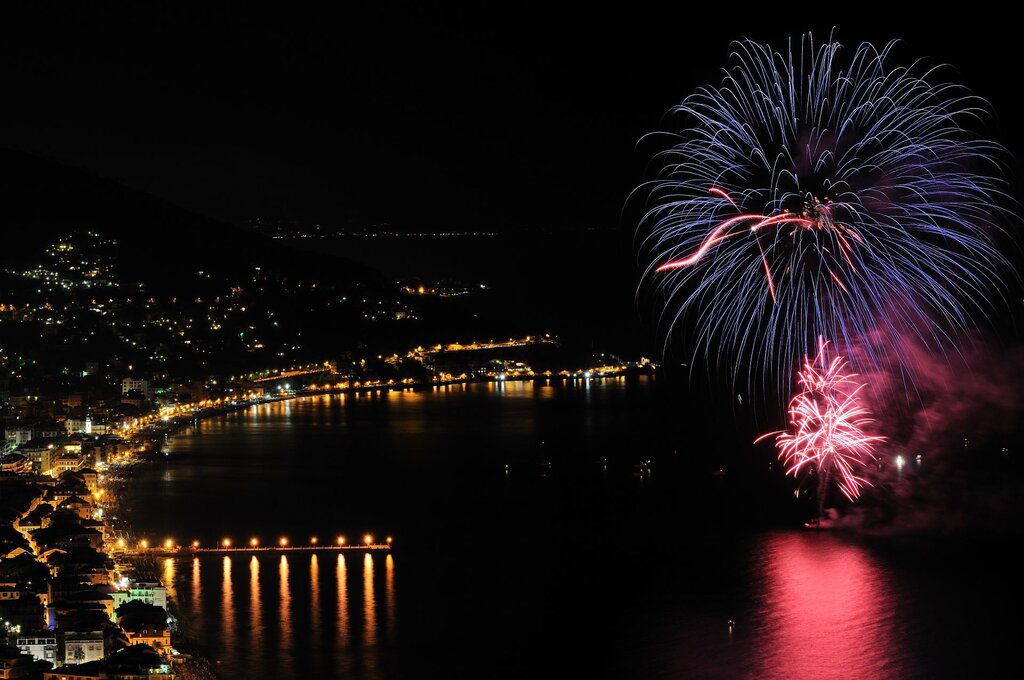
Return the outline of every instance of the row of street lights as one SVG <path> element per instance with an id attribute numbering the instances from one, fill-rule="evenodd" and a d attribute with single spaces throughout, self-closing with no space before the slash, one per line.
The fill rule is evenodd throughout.
<path id="1" fill-rule="evenodd" d="M 162 548 L 166 550 L 179 550 L 182 546 L 167 538 L 162 544 Z M 219 541 L 217 545 L 222 548 L 230 548 L 235 544 L 229 536 Z M 277 540 L 277 545 L 282 548 L 287 548 L 291 544 L 288 537 L 282 536 Z M 139 550 L 149 550 L 152 544 L 146 539 L 141 539 L 137 545 Z M 349 545 L 345 536 L 339 534 L 334 541 L 337 546 Z M 257 548 L 261 545 L 259 537 L 253 537 L 248 540 L 248 545 L 253 548 Z M 374 544 L 374 536 L 366 533 L 363 537 L 363 543 L 368 546 Z M 319 537 L 313 536 L 307 545 L 311 547 L 319 545 Z M 126 540 L 122 538 L 117 541 L 118 547 L 122 549 L 127 547 Z M 191 543 L 191 549 L 197 549 L 201 547 L 201 543 L 197 540 Z M 392 544 L 393 538 L 389 535 L 385 540 L 388 545 Z"/>

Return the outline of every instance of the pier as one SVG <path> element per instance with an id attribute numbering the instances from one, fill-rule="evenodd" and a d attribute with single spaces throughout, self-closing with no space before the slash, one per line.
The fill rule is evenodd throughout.
<path id="1" fill-rule="evenodd" d="M 335 545 L 329 544 L 319 545 L 283 546 L 275 545 L 261 546 L 257 545 L 198 547 L 184 546 L 176 548 L 165 548 L 161 547 L 149 549 L 126 550 L 119 554 L 132 557 L 180 557 L 194 555 L 214 555 L 221 554 L 228 555 L 242 553 L 277 553 L 300 552 L 335 552 L 358 551 L 391 551 L 392 545 L 388 543 L 373 543 L 369 544 Z"/>
<path id="2" fill-rule="evenodd" d="M 134 557 L 177 557 L 193 555 L 204 555 L 277 552 L 281 553 L 296 552 L 390 551 L 394 540 L 390 535 L 382 542 L 377 542 L 371 534 L 365 534 L 360 542 L 349 543 L 344 536 L 338 536 L 334 542 L 321 542 L 315 537 L 307 543 L 294 544 L 286 537 L 281 537 L 278 541 L 264 544 L 258 537 L 254 537 L 245 542 L 236 544 L 230 537 L 210 545 L 203 546 L 199 541 L 194 541 L 190 544 L 179 544 L 170 539 L 151 545 L 147 539 L 140 540 L 136 543 L 120 538 L 115 543 L 116 547 L 111 551 L 115 555 Z"/>

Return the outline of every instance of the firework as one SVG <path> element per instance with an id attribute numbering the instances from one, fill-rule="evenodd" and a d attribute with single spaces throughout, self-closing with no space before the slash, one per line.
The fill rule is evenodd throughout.
<path id="1" fill-rule="evenodd" d="M 855 374 L 848 372 L 846 360 L 842 356 L 828 357 L 828 343 L 819 337 L 819 348 L 814 358 L 806 357 L 797 378 L 800 390 L 791 400 L 789 406 L 789 430 L 764 434 L 758 441 L 774 436 L 779 458 L 786 467 L 786 472 L 796 477 L 814 471 L 819 479 L 818 500 L 823 505 L 829 482 L 833 479 L 844 496 L 855 501 L 866 481 L 858 472 L 874 459 L 873 448 L 885 438 L 867 433 L 866 429 L 872 422 L 870 414 L 862 404 L 861 393 L 864 387 Z"/>
<path id="2" fill-rule="evenodd" d="M 961 86 L 942 81 L 942 69 L 892 65 L 893 43 L 879 49 L 865 43 L 848 54 L 834 41 L 817 46 L 809 35 L 783 52 L 749 41 L 737 42 L 721 85 L 700 89 L 672 110 L 679 127 L 657 159 L 659 177 L 637 189 L 648 202 L 640 227 L 641 247 L 649 263 L 645 275 L 663 294 L 666 338 L 684 328 L 695 350 L 730 359 L 736 376 L 764 372 L 766 381 L 781 385 L 788 381 L 790 368 L 813 349 L 817 336 L 830 337 L 863 371 L 878 366 L 883 355 L 899 355 L 901 331 L 908 328 L 929 345 L 938 348 L 983 315 L 1009 264 L 996 246 L 1004 199 L 999 146 L 970 132 L 986 107 Z"/>

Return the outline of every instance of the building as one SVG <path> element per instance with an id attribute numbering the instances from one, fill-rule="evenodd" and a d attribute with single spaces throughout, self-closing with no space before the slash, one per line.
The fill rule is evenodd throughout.
<path id="1" fill-rule="evenodd" d="M 64 472 L 77 470 L 85 463 L 79 455 L 65 452 L 53 460 L 52 466 L 50 471 L 53 476 L 58 476 Z"/>
<path id="2" fill-rule="evenodd" d="M 18 453 L 12 453 L 4 456 L 0 464 L 0 469 L 4 472 L 10 472 L 16 474 L 26 474 L 32 472 L 33 466 L 32 461 L 23 455 Z"/>
<path id="3" fill-rule="evenodd" d="M 78 627 L 70 630 L 62 631 L 63 643 L 63 660 L 65 664 L 72 665 L 86 663 L 103 659 L 106 654 L 104 634 L 101 629 L 91 629 L 91 627 Z"/>
<path id="4" fill-rule="evenodd" d="M 171 635 L 167 624 L 160 625 L 152 623 L 133 623 L 129 617 L 125 617 L 127 621 L 122 623 L 122 627 L 130 643 L 134 645 L 145 644 L 162 653 L 170 653 L 171 645 Z"/>
<path id="5" fill-rule="evenodd" d="M 6 645 L 0 645 L 0 679 L 4 680 L 9 679 L 22 678 L 34 673 L 37 669 L 37 665 L 32 656 L 25 654 L 18 648 Z"/>
<path id="6" fill-rule="evenodd" d="M 31 440 L 34 435 L 34 431 L 32 425 L 22 424 L 15 424 L 13 425 L 8 425 L 5 431 L 5 440 L 9 449 L 12 449 Z"/>
<path id="7" fill-rule="evenodd" d="M 85 484 L 90 490 L 94 490 L 97 488 L 98 478 L 98 472 L 94 469 L 87 467 L 78 469 L 78 472 L 81 476 Z"/>
<path id="8" fill-rule="evenodd" d="M 126 395 L 133 392 L 141 393 L 148 401 L 149 397 L 149 380 L 127 377 L 122 380 L 122 394 Z"/>
<path id="9" fill-rule="evenodd" d="M 101 678 L 112 680 L 148 680 L 152 678 L 163 680 L 174 680 L 175 676 L 167 659 L 146 645 L 134 645 L 115 652 L 107 659 L 79 665 L 64 665 L 43 673 L 42 680 L 93 680 Z"/>
<path id="10" fill-rule="evenodd" d="M 126 590 L 112 592 L 115 609 L 127 602 L 135 600 L 167 610 L 167 588 L 158 581 L 133 581 Z"/>
<path id="11" fill-rule="evenodd" d="M 36 423 L 33 427 L 34 436 L 47 439 L 67 436 L 67 432 L 63 424 L 55 421 L 42 421 Z"/>
<path id="12" fill-rule="evenodd" d="M 16 642 L 17 648 L 22 652 L 30 655 L 37 661 L 47 661 L 54 665 L 57 665 L 58 644 L 56 634 L 45 631 L 22 635 L 17 637 Z"/>

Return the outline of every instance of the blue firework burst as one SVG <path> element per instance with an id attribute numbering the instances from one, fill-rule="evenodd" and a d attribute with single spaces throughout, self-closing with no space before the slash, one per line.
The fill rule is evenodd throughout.
<path id="1" fill-rule="evenodd" d="M 823 335 L 856 360 L 874 362 L 900 350 L 900 338 L 909 332 L 930 346 L 943 346 L 989 311 L 1009 264 L 997 245 L 1007 203 L 1000 146 L 975 132 L 987 119 L 985 102 L 944 77 L 944 67 L 927 68 L 920 60 L 904 67 L 893 63 L 893 42 L 880 49 L 866 43 L 849 52 L 836 42 L 817 44 L 807 35 L 782 51 L 748 40 L 736 42 L 720 85 L 701 88 L 670 111 L 675 131 L 656 134 L 663 143 L 655 161 L 660 173 L 633 193 L 647 202 L 638 232 L 648 280 L 660 291 L 666 339 L 682 332 L 693 353 L 730 366 L 736 378 L 758 376 L 781 387 L 802 355 Z"/>

